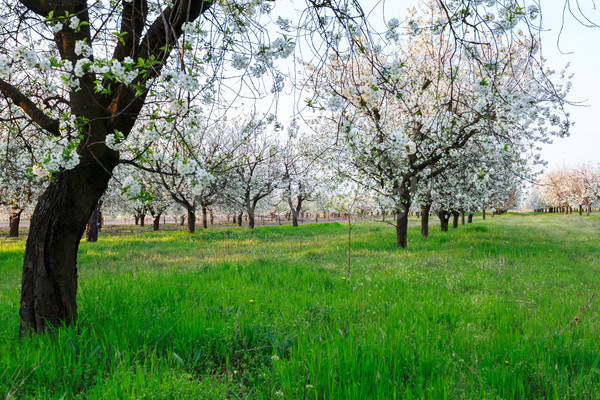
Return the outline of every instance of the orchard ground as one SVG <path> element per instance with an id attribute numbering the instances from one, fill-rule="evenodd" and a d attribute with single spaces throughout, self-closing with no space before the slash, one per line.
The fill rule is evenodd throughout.
<path id="1" fill-rule="evenodd" d="M 10 399 L 436 399 L 600 398 L 600 251 L 600 215 L 510 214 L 482 220 L 443 233 L 433 225 L 428 239 L 420 238 L 418 220 L 411 218 L 408 249 L 395 249 L 395 229 L 382 223 L 362 222 L 353 226 L 350 274 L 347 269 L 348 227 L 337 223 L 313 225 L 199 230 L 193 235 L 178 231 L 101 234 L 99 243 L 82 243 L 79 250 L 78 326 L 58 329 L 54 334 L 18 340 L 18 311 L 24 239 L 0 238 L 0 396 Z"/>

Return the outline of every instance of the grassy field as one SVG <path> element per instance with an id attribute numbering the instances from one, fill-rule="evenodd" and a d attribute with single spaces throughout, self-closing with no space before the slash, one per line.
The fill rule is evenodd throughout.
<path id="1" fill-rule="evenodd" d="M 418 221 L 411 221 L 408 250 L 396 250 L 393 228 L 381 223 L 359 223 L 353 228 L 351 273 L 347 272 L 347 227 L 336 223 L 298 227 L 283 226 L 199 231 L 192 236 L 182 232 L 168 232 L 103 235 L 97 244 L 82 243 L 79 256 L 79 321 L 76 327 L 58 329 L 55 334 L 18 341 L 18 308 L 24 240 L 0 240 L 0 398 L 15 399 L 525 399 L 600 399 L 600 216 L 511 214 L 480 220 L 444 234 L 434 225 L 429 239 L 419 237 Z"/>

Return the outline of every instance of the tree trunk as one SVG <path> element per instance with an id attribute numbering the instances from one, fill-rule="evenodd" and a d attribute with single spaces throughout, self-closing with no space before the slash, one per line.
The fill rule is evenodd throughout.
<path id="1" fill-rule="evenodd" d="M 242 219 L 243 215 L 240 211 L 240 214 L 238 216 L 238 221 L 237 219 L 238 225 L 239 226 L 241 227 L 242 225 Z"/>
<path id="2" fill-rule="evenodd" d="M 249 223 L 249 227 L 250 229 L 254 229 L 255 225 L 255 216 L 254 209 L 250 208 L 247 211 L 248 219 Z"/>
<path id="3" fill-rule="evenodd" d="M 139 216 L 138 214 L 134 214 L 134 221 L 135 225 L 139 225 Z"/>
<path id="4" fill-rule="evenodd" d="M 462 225 L 465 225 L 465 211 L 463 210 L 461 210 L 461 221 Z"/>
<path id="5" fill-rule="evenodd" d="M 154 216 L 153 223 L 153 231 L 157 231 L 159 230 L 160 220 L 161 214 L 157 214 Z"/>
<path id="6" fill-rule="evenodd" d="M 472 223 L 473 219 L 473 213 L 469 212 L 471 213 L 468 214 L 467 223 Z"/>
<path id="7" fill-rule="evenodd" d="M 202 206 L 202 224 L 204 229 L 207 229 L 208 225 L 208 221 L 207 208 L 204 206 Z"/>
<path id="8" fill-rule="evenodd" d="M 460 214 L 459 212 L 454 210 L 453 212 L 452 210 L 453 222 L 453 227 L 454 229 L 458 228 L 459 222 L 459 218 Z"/>
<path id="9" fill-rule="evenodd" d="M 482 213 L 482 219 L 485 220 L 486 218 L 486 213 L 485 208 L 483 208 Z"/>
<path id="10" fill-rule="evenodd" d="M 410 204 L 403 204 L 397 209 L 396 218 L 396 230 L 397 240 L 396 245 L 400 248 L 407 248 L 407 238 L 408 216 L 408 211 L 410 207 Z"/>
<path id="11" fill-rule="evenodd" d="M 23 210 L 21 209 L 16 208 L 12 208 L 10 211 L 9 220 L 9 237 L 13 238 L 14 237 L 18 237 L 19 235 L 19 228 L 21 215 Z"/>
<path id="12" fill-rule="evenodd" d="M 188 224 L 188 233 L 192 234 L 193 233 L 195 232 L 195 224 L 196 220 L 195 211 L 193 210 L 188 210 L 187 214 Z"/>
<path id="13" fill-rule="evenodd" d="M 429 232 L 428 227 L 431 204 L 427 204 L 421 207 L 421 233 L 422 237 L 428 237 Z"/>
<path id="14" fill-rule="evenodd" d="M 101 201 L 99 201 L 96 207 L 93 211 L 88 221 L 86 232 L 86 242 L 97 242 L 98 240 L 99 232 L 98 228 L 100 215 L 100 211 Z"/>
<path id="15" fill-rule="evenodd" d="M 300 214 L 302 204 L 303 200 L 300 196 L 298 196 L 297 201 L 297 206 L 294 206 L 294 205 L 291 198 L 288 198 L 288 204 L 290 208 L 292 217 L 292 224 L 295 228 L 299 226 L 298 222 L 298 218 Z"/>
<path id="16" fill-rule="evenodd" d="M 116 164 L 116 157 L 104 156 L 102 166 L 95 161 L 82 161 L 76 168 L 58 173 L 39 199 L 32 217 L 30 231 L 27 241 L 24 257 L 20 310 L 20 336 L 24 337 L 32 332 L 43 333 L 53 327 L 72 324 L 77 318 L 76 296 L 77 292 L 77 268 L 76 264 L 78 247 L 89 218 L 105 190 L 111 177 L 110 173 Z"/>
<path id="17" fill-rule="evenodd" d="M 210 218 L 210 224 L 213 225 L 214 223 L 214 212 L 212 208 L 212 206 L 209 210 Z"/>
<path id="18" fill-rule="evenodd" d="M 587 216 L 589 216 L 591 207 L 591 205 L 587 205 L 586 210 L 587 208 L 586 215 Z"/>
<path id="19" fill-rule="evenodd" d="M 448 230 L 448 224 L 450 216 L 448 212 L 444 210 L 440 210 L 438 213 L 438 217 L 440 221 L 441 227 L 441 231 L 443 232 L 447 232 Z"/>
<path id="20" fill-rule="evenodd" d="M 144 227 L 145 225 L 145 214 L 141 214 L 139 218 L 140 218 L 140 227 Z"/>

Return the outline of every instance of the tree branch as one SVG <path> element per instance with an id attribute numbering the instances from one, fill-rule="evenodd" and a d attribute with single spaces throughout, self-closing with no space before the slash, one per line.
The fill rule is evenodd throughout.
<path id="1" fill-rule="evenodd" d="M 24 5 L 27 9 L 43 17 L 47 17 L 51 10 L 51 5 L 49 1 L 43 0 L 21 0 L 20 3 Z"/>
<path id="2" fill-rule="evenodd" d="M 113 54 L 113 58 L 122 61 L 125 57 L 134 55 L 134 52 L 139 43 L 145 24 L 148 12 L 148 7 L 147 0 L 133 0 L 132 2 L 123 2 L 123 10 L 119 37 L 121 38 L 118 42 Z"/>
<path id="3" fill-rule="evenodd" d="M 59 129 L 59 121 L 49 117 L 41 110 L 26 96 L 15 87 L 9 83 L 1 79 L 0 80 L 0 92 L 4 94 L 7 98 L 11 99 L 13 103 L 22 109 L 38 126 L 56 136 L 60 136 Z"/>

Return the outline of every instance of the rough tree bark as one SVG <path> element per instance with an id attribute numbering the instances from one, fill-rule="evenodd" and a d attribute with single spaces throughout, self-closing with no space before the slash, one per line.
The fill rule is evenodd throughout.
<path id="1" fill-rule="evenodd" d="M 195 211 L 191 209 L 188 209 L 187 211 L 188 227 L 188 233 L 192 234 L 193 233 L 195 232 L 195 226 L 196 218 Z"/>
<path id="2" fill-rule="evenodd" d="M 145 225 L 145 216 L 147 215 L 143 214 L 140 214 L 139 219 L 140 223 L 139 225 L 140 227 L 144 227 Z"/>
<path id="3" fill-rule="evenodd" d="M 101 201 L 99 201 L 97 205 L 93 211 L 88 221 L 86 232 L 86 242 L 97 242 L 99 234 L 99 225 Z"/>
<path id="4" fill-rule="evenodd" d="M 473 213 L 469 212 L 471 213 L 468 214 L 467 223 L 472 223 L 473 221 Z"/>
<path id="5" fill-rule="evenodd" d="M 18 237 L 19 235 L 19 229 L 20 221 L 23 210 L 18 208 L 11 208 L 9 218 L 9 237 L 13 238 L 14 237 Z"/>
<path id="6" fill-rule="evenodd" d="M 453 223 L 453 228 L 456 229 L 458 228 L 459 222 L 459 218 L 460 214 L 458 211 L 454 210 L 452 211 Z"/>
<path id="7" fill-rule="evenodd" d="M 202 211 L 202 225 L 204 229 L 207 229 L 208 227 L 208 215 L 206 206 L 203 206 L 201 207 Z"/>
<path id="8" fill-rule="evenodd" d="M 76 264 L 78 247 L 89 218 L 106 188 L 110 177 L 109 173 L 116 164 L 116 158 L 101 166 L 95 160 L 83 163 L 73 169 L 59 173 L 39 199 L 31 220 L 31 226 L 24 257 L 20 312 L 20 337 L 27 336 L 31 331 L 42 333 L 53 327 L 71 324 L 76 318 L 77 269 Z"/>
<path id="9" fill-rule="evenodd" d="M 154 215 L 153 220 L 153 231 L 157 231 L 160 230 L 160 219 L 162 214 L 158 213 L 159 214 Z"/>
<path id="10" fill-rule="evenodd" d="M 247 210 L 247 211 L 249 226 L 250 229 L 254 229 L 255 225 L 255 209 L 250 207 Z"/>
<path id="11" fill-rule="evenodd" d="M 408 211 L 410 208 L 410 203 L 404 203 L 396 207 L 396 233 L 397 239 L 396 243 L 397 247 L 402 248 L 407 248 L 407 239 L 408 217 Z"/>
<path id="12" fill-rule="evenodd" d="M 421 236 L 424 237 L 428 237 L 429 231 L 428 227 L 429 223 L 429 216 L 430 214 L 431 204 L 429 203 L 421 207 Z"/>
<path id="13" fill-rule="evenodd" d="M 446 232 L 448 231 L 448 224 L 450 216 L 450 213 L 444 210 L 440 210 L 438 213 L 438 217 L 440 221 L 441 227 L 441 231 Z"/>

